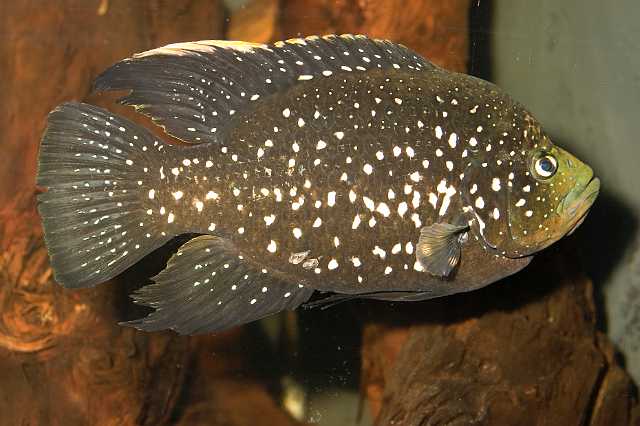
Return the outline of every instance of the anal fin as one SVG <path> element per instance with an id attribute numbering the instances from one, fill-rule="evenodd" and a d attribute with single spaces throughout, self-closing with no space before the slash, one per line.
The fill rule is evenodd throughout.
<path id="1" fill-rule="evenodd" d="M 253 321 L 286 309 L 294 309 L 307 300 L 313 292 L 312 288 L 285 282 L 269 273 L 250 265 L 236 250 L 233 244 L 219 237 L 204 235 L 192 239 L 182 246 L 169 261 L 166 268 L 153 278 L 154 284 L 143 287 L 132 295 L 135 302 L 156 309 L 146 317 L 122 324 L 146 331 L 155 331 L 171 329 L 181 334 L 197 334 L 218 331 Z"/>
<path id="2" fill-rule="evenodd" d="M 441 277 L 448 277 L 458 263 L 460 258 L 461 250 L 461 238 L 466 230 L 468 230 L 468 226 L 464 225 L 455 225 L 447 223 L 436 223 L 422 228 L 417 246 L 416 255 L 418 261 L 424 268 L 428 272 L 433 275 Z"/>

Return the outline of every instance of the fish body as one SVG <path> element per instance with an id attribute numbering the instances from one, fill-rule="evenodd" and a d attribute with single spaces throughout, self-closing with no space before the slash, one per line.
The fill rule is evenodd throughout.
<path id="1" fill-rule="evenodd" d="M 422 300 L 479 288 L 522 269 L 536 252 L 556 241 L 579 225 L 598 193 L 599 183 L 590 168 L 552 143 L 529 112 L 490 82 L 440 69 L 402 46 L 357 36 L 293 39 L 271 45 L 222 42 L 182 43 L 148 51 L 114 65 L 96 80 L 97 90 L 132 90 L 121 102 L 134 106 L 190 146 L 167 145 L 136 125 L 96 107 L 79 104 L 64 105 L 52 113 L 40 156 L 39 183 L 50 190 L 40 196 L 46 237 L 58 281 L 70 287 L 94 285 L 112 277 L 172 237 L 188 233 L 203 234 L 185 244 L 156 278 L 132 297 L 157 311 L 131 325 L 147 330 L 170 328 L 185 334 L 219 330 L 302 304 L 315 289 L 353 296 L 395 300 Z M 78 238 L 63 237 L 73 230 Z"/>

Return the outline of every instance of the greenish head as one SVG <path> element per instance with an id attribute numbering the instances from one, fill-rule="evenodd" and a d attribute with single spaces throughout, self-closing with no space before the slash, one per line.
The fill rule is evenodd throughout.
<path id="1" fill-rule="evenodd" d="M 469 202 L 473 217 L 472 227 L 488 247 L 507 257 L 518 257 L 530 255 L 548 246 L 574 231 L 582 222 L 599 193 L 600 183 L 590 167 L 565 150 L 554 145 L 531 115 L 525 114 L 521 133 L 516 146 L 505 147 L 498 155 L 499 161 L 505 167 L 477 166 L 472 166 L 469 175 L 469 186 L 472 180 L 477 182 L 484 197 L 480 204 L 477 197 L 470 196 Z"/>

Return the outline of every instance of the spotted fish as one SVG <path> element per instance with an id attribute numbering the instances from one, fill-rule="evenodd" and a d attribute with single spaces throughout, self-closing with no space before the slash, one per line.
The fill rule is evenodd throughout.
<path id="1" fill-rule="evenodd" d="M 186 145 L 167 144 L 143 128 L 95 105 L 64 103 L 51 113 L 41 145 L 37 183 L 48 190 L 39 195 L 39 208 L 56 281 L 67 287 L 89 287 L 112 278 L 176 236 L 197 233 L 176 252 L 152 283 L 131 295 L 136 302 L 155 309 L 147 317 L 128 323 L 142 330 L 172 329 L 183 334 L 213 332 L 304 304 L 315 290 L 339 295 L 390 300 L 423 300 L 477 289 L 524 268 L 533 255 L 579 226 L 599 192 L 599 181 L 588 166 L 552 143 L 532 114 L 495 86 L 478 78 L 445 71 L 403 46 L 387 41 L 348 35 L 294 39 L 269 45 L 222 41 L 204 41 L 174 44 L 141 53 L 115 64 L 96 79 L 96 90 L 128 90 L 121 102 L 136 108 Z"/>

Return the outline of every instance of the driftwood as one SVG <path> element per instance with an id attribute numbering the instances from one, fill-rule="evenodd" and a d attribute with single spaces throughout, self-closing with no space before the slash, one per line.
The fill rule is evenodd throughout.
<path id="1" fill-rule="evenodd" d="M 34 178 L 38 144 L 48 111 L 63 100 L 84 100 L 111 107 L 112 97 L 89 94 L 91 80 L 105 67 L 130 54 L 170 42 L 227 37 L 262 42 L 317 33 L 364 33 L 403 42 L 447 69 L 465 70 L 468 44 L 468 0 L 391 0 L 387 1 L 257 0 L 234 13 L 226 25 L 220 0 L 145 0 L 63 0 L 56 2 L 30 0 L 0 4 L 3 38 L 0 44 L 1 105 L 0 210 L 0 424 L 118 425 L 201 424 L 281 426 L 298 424 L 280 408 L 273 397 L 271 378 L 256 363 L 254 337 L 246 327 L 213 336 L 187 338 L 168 333 L 143 334 L 115 324 L 128 316 L 126 290 L 162 267 L 162 256 L 124 274 L 112 283 L 87 290 L 66 291 L 53 282 L 35 206 Z M 589 281 L 550 253 L 518 277 L 476 293 L 440 301 L 388 305 L 369 301 L 356 304 L 358 314 L 366 323 L 362 352 L 362 385 L 378 424 L 463 424 L 473 420 L 486 424 L 632 424 L 638 411 L 627 374 L 616 365 L 611 345 L 595 329 Z M 113 108 L 132 117 L 131 111 Z"/>
<path id="2" fill-rule="evenodd" d="M 556 251 L 542 255 L 524 271 L 500 283 L 473 293 L 414 305 L 408 308 L 383 306 L 368 310 L 366 314 L 371 320 L 365 330 L 363 349 L 363 385 L 379 425 L 486 424 L 515 425 L 623 425 L 638 424 L 638 408 L 631 381 L 616 362 L 612 345 L 596 328 L 592 284 L 572 265 L 568 256 Z"/>
<path id="3" fill-rule="evenodd" d="M 0 425 L 50 424 L 65 425 L 202 424 L 255 425 L 256 412 L 273 419 L 272 425 L 289 425 L 293 423 L 275 404 L 262 381 L 252 376 L 248 360 L 220 347 L 216 357 L 211 359 L 212 346 L 246 347 L 246 333 L 240 330 L 213 337 L 185 338 L 169 333 L 144 334 L 115 324 L 127 314 L 120 307 L 126 305 L 126 292 L 115 282 L 87 290 L 67 291 L 53 282 L 35 204 L 35 171 L 38 146 L 47 113 L 62 101 L 83 100 L 105 105 L 110 101 L 99 94 L 88 97 L 92 79 L 107 66 L 133 53 L 171 42 L 223 37 L 224 13 L 221 2 L 205 0 L 176 1 L 68 0 L 53 2 L 33 0 L 21 2 L 3 2 L 1 7 L 2 31 L 0 73 L 3 96 L 1 120 L 0 199 Z M 160 265 L 150 265 L 146 273 L 130 272 L 121 281 L 139 281 Z M 234 379 L 232 373 L 243 366 L 243 380 Z M 205 353 L 211 357 L 206 363 L 197 355 Z M 185 398 L 192 398 L 193 404 L 183 404 Z M 193 377 L 211 378 L 201 382 Z"/>

